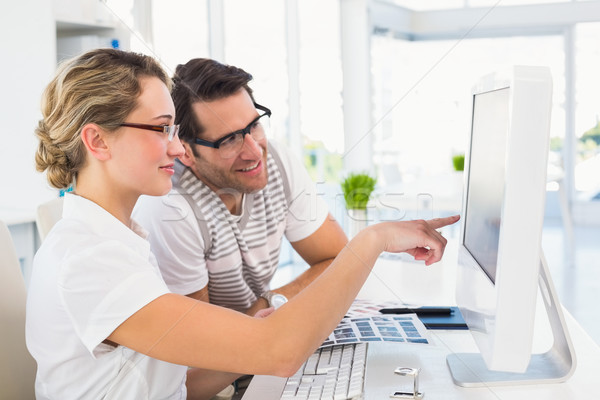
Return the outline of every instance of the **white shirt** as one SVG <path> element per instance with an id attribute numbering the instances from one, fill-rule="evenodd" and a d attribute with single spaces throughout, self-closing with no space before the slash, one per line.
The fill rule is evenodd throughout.
<path id="1" fill-rule="evenodd" d="M 98 205 L 77 195 L 66 194 L 62 218 L 50 232 L 35 257 L 27 301 L 26 336 L 28 349 L 37 362 L 36 399 L 186 399 L 185 379 L 187 368 L 154 359 L 122 346 L 114 347 L 102 343 L 122 322 L 153 300 L 169 292 L 160 274 L 144 233 L 136 224 L 131 230 Z"/>

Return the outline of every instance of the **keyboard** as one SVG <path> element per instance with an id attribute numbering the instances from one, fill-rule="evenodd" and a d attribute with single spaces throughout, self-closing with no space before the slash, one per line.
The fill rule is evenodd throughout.
<path id="1" fill-rule="evenodd" d="M 336 345 L 317 349 L 302 366 L 295 375 L 287 379 L 281 398 L 287 400 L 310 400 L 314 399 L 333 400 L 362 399 L 367 353 L 367 343 L 351 343 L 353 344 Z"/>

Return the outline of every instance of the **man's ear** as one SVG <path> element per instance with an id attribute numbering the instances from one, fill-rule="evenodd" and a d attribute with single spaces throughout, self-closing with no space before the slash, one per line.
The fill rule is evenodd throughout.
<path id="1" fill-rule="evenodd" d="M 186 166 L 188 167 L 192 167 L 195 165 L 195 161 L 196 157 L 194 154 L 190 144 L 184 141 L 181 142 L 184 148 L 185 152 L 182 156 L 178 157 L 181 162 Z"/>
<path id="2" fill-rule="evenodd" d="M 98 125 L 91 123 L 84 125 L 81 131 L 81 139 L 90 155 L 99 160 L 106 160 L 110 158 L 109 146 L 106 140 L 106 133 Z"/>

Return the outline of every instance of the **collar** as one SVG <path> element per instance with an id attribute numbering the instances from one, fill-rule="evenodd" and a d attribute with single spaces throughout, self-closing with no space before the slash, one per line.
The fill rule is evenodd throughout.
<path id="1" fill-rule="evenodd" d="M 132 220 L 132 226 L 128 227 L 107 211 L 94 202 L 73 193 L 65 193 L 63 209 L 63 218 L 77 220 L 86 224 L 94 234 L 124 243 L 128 246 L 134 248 L 142 254 L 148 256 L 150 252 L 150 245 L 147 240 L 148 234 L 139 224 Z"/>

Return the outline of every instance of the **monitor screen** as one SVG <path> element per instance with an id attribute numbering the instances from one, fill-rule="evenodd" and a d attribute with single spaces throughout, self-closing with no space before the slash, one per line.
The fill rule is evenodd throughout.
<path id="1" fill-rule="evenodd" d="M 464 215 L 465 229 L 463 239 L 463 244 L 493 283 L 495 283 L 496 275 L 501 214 L 504 191 L 506 149 L 509 115 L 509 87 L 489 92 L 481 93 L 474 96 L 472 121 L 470 163 L 468 170 L 468 183 L 466 197 L 466 209 Z"/>

